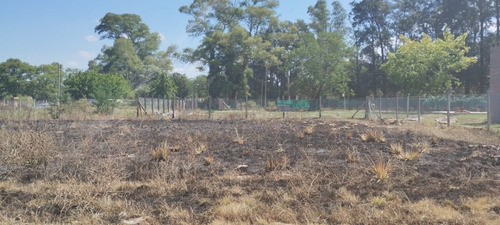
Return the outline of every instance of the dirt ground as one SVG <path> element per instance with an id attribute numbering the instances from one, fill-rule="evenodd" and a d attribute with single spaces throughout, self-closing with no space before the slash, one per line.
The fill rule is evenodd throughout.
<path id="1" fill-rule="evenodd" d="M 0 132 L 2 157 L 0 167 L 0 223 L 37 223 L 208 224 L 426 224 L 432 223 L 459 224 L 500 224 L 500 147 L 496 137 L 483 139 L 487 131 L 453 128 L 385 125 L 375 121 L 328 119 L 275 119 L 277 120 L 218 121 L 119 120 L 111 121 L 52 121 L 0 122 Z M 376 176 L 377 163 L 387 167 L 388 178 Z M 166 148 L 168 157 L 161 159 L 151 153 Z M 391 145 L 400 144 L 404 152 L 398 154 L 391 151 Z M 369 133 L 378 136 L 373 140 L 364 140 Z M 414 158 L 401 156 L 412 152 L 416 154 Z"/>

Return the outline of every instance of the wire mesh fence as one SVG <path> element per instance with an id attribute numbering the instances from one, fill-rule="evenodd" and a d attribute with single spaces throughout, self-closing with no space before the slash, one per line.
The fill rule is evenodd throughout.
<path id="1" fill-rule="evenodd" d="M 488 103 L 487 94 L 469 96 L 463 95 L 450 95 L 449 100 L 447 95 L 433 96 L 414 96 L 408 95 L 402 96 L 355 98 L 337 98 L 281 99 L 272 99 L 250 98 L 246 99 L 238 98 L 177 98 L 173 99 L 149 97 L 138 97 L 134 100 L 117 100 L 128 106 L 137 105 L 137 116 L 150 115 L 170 116 L 174 118 L 217 119 L 230 118 L 234 119 L 247 118 L 300 118 L 337 117 L 399 119 L 416 117 L 427 114 L 447 114 L 449 109 L 451 114 L 463 113 L 480 114 L 486 114 Z M 22 99 L 6 99 L 0 100 L 0 111 L 11 110 L 38 110 L 55 105 L 45 100 L 33 100 L 29 98 Z M 91 106 L 94 100 L 90 99 L 84 100 Z"/>
<path id="2" fill-rule="evenodd" d="M 138 97 L 137 102 L 144 114 L 170 114 L 173 118 L 185 116 L 197 111 L 202 114 L 205 110 L 205 117 L 216 119 L 226 117 L 238 118 L 259 117 L 275 118 L 273 117 L 290 117 L 294 118 L 332 116 L 338 116 L 341 112 L 343 117 L 350 113 L 352 118 L 368 118 L 373 117 L 399 119 L 413 117 L 425 114 L 447 114 L 449 105 L 450 113 L 487 113 L 487 94 L 470 96 L 462 95 L 450 95 L 449 101 L 447 95 L 433 96 L 398 96 L 386 97 L 346 98 L 290 99 L 272 99 L 266 100 L 250 98 L 246 101 L 240 98 L 202 98 L 166 99 L 146 97 Z"/>

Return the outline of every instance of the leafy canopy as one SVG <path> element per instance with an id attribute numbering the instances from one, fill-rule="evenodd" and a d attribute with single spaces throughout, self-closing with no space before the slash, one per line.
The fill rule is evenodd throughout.
<path id="1" fill-rule="evenodd" d="M 387 73 L 389 80 L 399 87 L 400 90 L 410 94 L 417 94 L 420 92 L 431 94 L 441 93 L 452 88 L 453 85 L 460 85 L 458 78 L 454 76 L 461 71 L 466 69 L 472 64 L 476 62 L 475 58 L 464 56 L 469 50 L 465 42 L 467 34 L 464 34 L 455 38 L 447 28 L 443 35 L 443 39 L 437 39 L 433 41 L 428 35 L 424 34 L 420 41 L 414 41 L 406 37 L 400 36 L 403 44 L 396 53 L 390 53 L 387 62 L 380 68 Z"/>

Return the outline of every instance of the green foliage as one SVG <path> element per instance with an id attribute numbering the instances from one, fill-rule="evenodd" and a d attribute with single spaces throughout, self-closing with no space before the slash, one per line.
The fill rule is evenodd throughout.
<path id="1" fill-rule="evenodd" d="M 30 65 L 18 59 L 14 59 L 10 58 L 5 62 L 0 63 L 0 98 L 4 98 L 8 96 L 12 96 L 31 95 L 30 80 L 32 80 L 35 75 L 36 71 L 36 67 Z"/>
<path id="2" fill-rule="evenodd" d="M 486 110 L 487 104 L 487 98 L 483 96 L 476 96 L 471 97 L 461 96 L 463 97 L 457 96 L 459 97 L 453 97 L 450 102 L 450 106 L 452 110 L 456 110 L 465 109 L 470 111 L 475 110 Z M 432 110 L 446 110 L 447 106 L 447 97 L 440 97 L 430 96 L 422 99 L 422 107 Z"/>
<path id="3" fill-rule="evenodd" d="M 192 89 L 191 85 L 192 85 L 190 80 L 187 78 L 185 74 L 174 73 L 172 76 L 172 79 L 176 88 L 176 95 L 178 98 L 183 99 L 191 95 Z"/>
<path id="4" fill-rule="evenodd" d="M 121 74 L 131 83 L 134 90 L 143 90 L 145 85 L 160 73 L 166 73 L 172 69 L 171 58 L 177 49 L 171 46 L 165 51 L 158 51 L 161 42 L 159 33 L 150 33 L 149 28 L 137 14 L 118 14 L 108 13 L 100 20 L 100 24 L 94 30 L 101 35 L 101 39 L 114 39 L 114 44 L 110 47 L 104 47 L 102 53 L 93 61 L 89 65 L 89 69 L 105 73 L 116 73 Z"/>
<path id="5" fill-rule="evenodd" d="M 97 107 L 96 113 L 102 113 L 111 114 L 117 105 L 116 100 L 122 98 L 129 97 L 132 95 L 132 91 L 130 87 L 130 83 L 120 75 L 112 74 L 104 74 L 98 76 L 97 80 L 96 85 L 90 95 L 90 97 L 94 98 L 97 102 L 93 104 Z"/>
<path id="6" fill-rule="evenodd" d="M 88 98 L 93 93 L 98 81 L 100 74 L 96 71 L 89 70 L 87 71 L 69 75 L 69 77 L 63 82 L 66 87 L 66 91 L 70 94 L 73 99 L 77 100 L 83 98 Z"/>
<path id="7" fill-rule="evenodd" d="M 442 93 L 451 89 L 453 85 L 460 85 L 459 80 L 454 75 L 463 70 L 476 61 L 473 57 L 469 57 L 465 56 L 469 49 L 465 43 L 466 33 L 456 38 L 447 30 L 445 30 L 443 39 L 436 39 L 434 42 L 429 36 L 424 34 L 423 38 L 419 41 L 414 41 L 405 37 L 401 37 L 403 44 L 396 53 L 390 53 L 388 61 L 380 68 L 388 73 L 389 80 L 400 88 L 404 93 L 417 94 L 420 92 L 432 94 Z"/>
<path id="8" fill-rule="evenodd" d="M 297 89 L 300 94 L 308 97 L 317 98 L 322 95 L 326 95 L 340 93 L 344 91 L 347 84 L 348 78 L 344 71 L 344 59 L 346 47 L 341 36 L 334 33 L 321 33 L 316 37 L 313 34 L 307 33 L 301 35 L 301 39 L 299 42 L 299 47 L 292 52 L 293 56 L 295 60 L 295 64 L 299 66 L 301 72 L 296 79 L 291 84 Z"/>
<path id="9" fill-rule="evenodd" d="M 152 81 L 150 85 L 151 93 L 152 95 L 160 97 L 172 98 L 177 92 L 177 88 L 171 76 L 168 75 L 164 73 L 161 73 Z"/>
<path id="10" fill-rule="evenodd" d="M 208 81 L 206 76 L 205 75 L 202 75 L 198 76 L 192 80 L 192 85 L 191 85 L 193 89 L 193 94 L 197 94 L 199 98 L 204 98 L 208 97 Z"/>

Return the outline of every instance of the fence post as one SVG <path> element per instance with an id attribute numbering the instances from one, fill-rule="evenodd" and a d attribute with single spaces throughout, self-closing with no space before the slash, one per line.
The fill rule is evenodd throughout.
<path id="1" fill-rule="evenodd" d="M 399 91 L 396 95 L 396 122 L 400 121 L 399 120 Z"/>
<path id="2" fill-rule="evenodd" d="M 151 114 L 154 115 L 154 97 L 155 96 L 151 95 L 151 111 L 152 109 Z"/>
<path id="3" fill-rule="evenodd" d="M 283 112 L 283 118 L 287 117 L 286 116 L 285 109 L 286 104 L 285 103 L 284 96 L 282 96 L 282 102 L 283 110 L 282 108 Z"/>
<path id="4" fill-rule="evenodd" d="M 419 93 L 418 98 L 418 123 L 420 123 L 421 117 L 421 97 Z"/>
<path id="5" fill-rule="evenodd" d="M 450 103 L 451 93 L 449 89 L 447 92 L 447 126 L 450 127 L 450 110 L 451 106 Z"/>
<path id="6" fill-rule="evenodd" d="M 487 130 L 490 131 L 491 121 L 491 103 L 490 90 L 488 90 L 487 95 Z"/>
<path id="7" fill-rule="evenodd" d="M 366 103 L 367 103 L 365 107 L 366 107 L 365 114 L 365 119 L 370 119 L 371 113 L 371 100 L 370 96 L 367 96 L 366 99 Z"/>
<path id="8" fill-rule="evenodd" d="M 135 96 L 136 104 L 136 109 L 137 117 L 136 115 L 137 119 L 140 115 L 139 106 L 140 108 L 139 104 L 139 100 L 137 95 Z"/>
<path id="9" fill-rule="evenodd" d="M 409 117 L 409 113 L 410 101 L 410 94 L 408 94 L 407 97 L 407 109 L 406 114 L 407 112 L 407 119 Z"/>
<path id="10" fill-rule="evenodd" d="M 175 107 L 176 101 L 176 97 L 174 94 L 172 101 L 172 119 L 175 119 Z"/>
<path id="11" fill-rule="evenodd" d="M 319 118 L 323 117 L 322 116 L 322 97 L 320 94 L 319 99 Z"/>
<path id="12" fill-rule="evenodd" d="M 343 100 L 343 105 L 345 111 L 346 109 L 346 104 L 345 93 L 342 94 Z"/>
<path id="13" fill-rule="evenodd" d="M 212 104 L 212 100 L 211 96 L 208 96 L 209 102 L 208 113 L 209 111 L 209 120 L 210 120 L 212 115 L 211 114 Z"/>
<path id="14" fill-rule="evenodd" d="M 381 111 L 382 105 L 382 97 L 381 99 L 382 95 L 380 95 L 379 98 L 379 118 L 382 119 L 381 113 L 382 109 Z"/>

